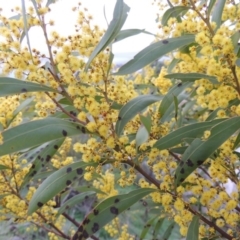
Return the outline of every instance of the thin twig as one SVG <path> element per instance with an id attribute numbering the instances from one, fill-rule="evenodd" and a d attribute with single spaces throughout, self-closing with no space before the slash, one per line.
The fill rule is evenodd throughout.
<path id="1" fill-rule="evenodd" d="M 55 103 L 57 107 L 61 109 L 61 111 L 71 118 L 76 122 L 80 123 L 81 125 L 86 126 L 86 124 L 87 123 L 83 122 L 76 117 L 65 110 L 61 105 L 62 104 L 60 104 L 53 98 L 52 98 L 48 92 L 45 92 L 46 95 Z"/>

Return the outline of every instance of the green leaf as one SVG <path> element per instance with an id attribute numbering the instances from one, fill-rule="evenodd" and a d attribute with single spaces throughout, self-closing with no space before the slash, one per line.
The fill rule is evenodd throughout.
<path id="1" fill-rule="evenodd" d="M 178 98 L 175 96 L 173 96 L 175 111 L 175 119 L 177 122 L 178 116 L 178 106 L 179 102 L 178 104 Z"/>
<path id="2" fill-rule="evenodd" d="M 141 123 L 144 125 L 149 134 L 150 134 L 151 130 L 151 126 L 152 122 L 151 120 L 151 116 L 148 114 L 147 116 L 139 115 Z"/>
<path id="3" fill-rule="evenodd" d="M 168 227 L 166 231 L 165 230 L 163 237 L 162 235 L 162 239 L 168 239 L 171 234 L 175 224 L 175 222 L 172 222 Z"/>
<path id="4" fill-rule="evenodd" d="M 198 239 L 199 231 L 199 216 L 197 216 L 195 215 L 192 220 L 188 229 L 186 240 L 198 240 L 199 238 Z"/>
<path id="5" fill-rule="evenodd" d="M 217 112 L 222 108 L 218 108 L 216 109 L 210 113 L 206 120 L 206 121 L 210 121 L 216 118 L 217 116 Z"/>
<path id="6" fill-rule="evenodd" d="M 90 191 L 88 190 L 87 192 L 81 193 L 74 196 L 65 202 L 64 203 L 59 209 L 56 217 L 57 217 L 61 214 L 63 213 L 70 208 L 77 205 L 78 204 L 82 202 L 82 200 L 85 200 L 85 197 L 95 194 L 95 192 L 94 191 Z"/>
<path id="7" fill-rule="evenodd" d="M 185 98 L 187 98 L 187 94 L 185 93 L 185 89 L 192 85 L 192 83 L 185 83 L 177 85 L 176 85 L 170 89 L 168 93 L 166 94 L 161 102 L 159 109 L 159 110 L 161 117 L 161 122 L 162 122 L 166 121 L 167 117 L 171 114 L 174 109 L 174 96 L 177 97 L 179 102 L 180 102 Z"/>
<path id="8" fill-rule="evenodd" d="M 80 239 L 85 240 L 93 234 L 97 232 L 97 231 L 101 229 L 109 222 L 115 218 L 121 213 L 127 209 L 142 198 L 156 190 L 152 189 L 144 188 L 146 189 L 142 188 L 140 189 L 134 190 L 126 194 L 119 195 L 107 198 L 107 199 L 102 201 L 101 203 L 96 206 L 90 214 L 86 216 L 84 220 L 80 225 L 76 233 L 74 234 L 73 239 Z"/>
<path id="9" fill-rule="evenodd" d="M 225 3 L 226 3 L 226 0 L 218 0 L 214 7 L 212 14 L 212 16 L 211 21 L 216 23 L 217 25 L 216 29 L 215 30 L 215 31 L 221 26 L 222 22 L 222 15 Z"/>
<path id="10" fill-rule="evenodd" d="M 140 30 L 142 29 L 127 29 L 125 30 L 121 30 L 117 35 L 114 41 L 114 43 L 115 43 L 129 37 L 142 33 L 150 34 L 151 35 L 155 35 L 151 33 L 144 30 L 145 29 Z"/>
<path id="11" fill-rule="evenodd" d="M 138 148 L 139 146 L 147 141 L 149 137 L 149 133 L 145 127 L 144 125 L 141 125 L 137 132 L 136 137 L 136 147 Z"/>
<path id="12" fill-rule="evenodd" d="M 27 107 L 29 107 L 30 103 L 32 106 L 34 97 L 31 97 L 26 99 L 22 102 L 21 103 L 15 110 L 14 110 L 12 119 L 8 121 L 7 126 L 9 126 L 20 112 L 22 111 Z"/>
<path id="13" fill-rule="evenodd" d="M 87 132 L 85 127 L 77 123 L 72 122 L 68 120 L 55 118 L 44 118 L 46 119 L 37 120 L 29 122 L 13 127 L 2 132 L 2 135 L 4 139 L 3 144 L 0 145 L 0 156 L 16 152 L 22 150 L 34 147 L 53 140 L 71 136 L 79 135 Z"/>
<path id="14" fill-rule="evenodd" d="M 154 228 L 153 237 L 153 239 L 157 239 L 158 233 L 159 235 L 160 228 L 162 227 L 164 220 L 164 218 L 159 218 Z"/>
<path id="15" fill-rule="evenodd" d="M 175 186 L 179 186 L 187 177 L 209 157 L 230 137 L 238 130 L 240 129 L 240 117 L 234 117 L 223 121 L 219 123 L 212 128 L 210 137 L 205 141 L 201 141 L 200 139 L 196 138 L 188 148 L 187 148 L 182 157 L 182 163 L 178 167 L 175 174 Z"/>
<path id="16" fill-rule="evenodd" d="M 25 153 L 21 158 L 22 159 L 27 159 L 29 163 L 31 161 L 32 165 L 28 172 L 25 176 L 22 184 L 21 187 L 22 188 L 43 168 L 47 167 L 51 159 L 55 154 L 60 146 L 61 146 L 65 139 L 66 138 L 62 138 L 60 139 L 54 140 L 50 142 L 45 143 L 42 145 Z"/>
<path id="17" fill-rule="evenodd" d="M 115 130 L 118 136 L 120 136 L 126 124 L 134 117 L 148 106 L 160 100 L 161 100 L 162 97 L 161 96 L 153 95 L 141 95 L 143 96 L 139 96 L 131 100 L 125 105 L 122 107 L 119 113 L 118 120 L 115 127 Z"/>
<path id="18" fill-rule="evenodd" d="M 159 216 L 156 216 L 154 217 L 147 222 L 142 231 L 140 235 L 140 240 L 144 240 L 145 238 L 145 237 L 154 223 L 154 222 L 157 218 Z"/>
<path id="19" fill-rule="evenodd" d="M 237 53 L 239 48 L 238 43 L 238 42 L 240 38 L 240 32 L 238 31 L 236 31 L 231 37 L 232 42 L 234 47 L 234 52 Z"/>
<path id="20" fill-rule="evenodd" d="M 170 52 L 176 49 L 192 42 L 194 42 L 195 38 L 195 35 L 183 35 L 183 36 L 175 38 L 165 39 L 152 44 L 141 51 L 136 55 L 135 54 L 134 59 L 131 60 L 122 66 L 118 71 L 119 72 L 112 74 L 115 75 L 123 75 L 132 73 L 140 69 Z"/>
<path id="21" fill-rule="evenodd" d="M 112 50 L 109 55 L 108 63 L 107 76 L 108 76 L 111 69 L 113 60 L 114 58 L 114 53 L 113 55 Z"/>
<path id="22" fill-rule="evenodd" d="M 177 7 L 172 7 L 165 12 L 162 17 L 161 24 L 164 26 L 166 26 L 168 22 L 169 19 L 172 18 L 176 18 L 181 15 L 182 16 L 191 8 L 184 6 L 175 6 Z"/>
<path id="23" fill-rule="evenodd" d="M 236 149 L 237 145 L 238 146 L 240 142 L 240 132 L 239 132 L 236 139 L 234 143 L 233 150 Z"/>
<path id="24" fill-rule="evenodd" d="M 113 18 L 106 32 L 92 53 L 89 58 L 87 63 L 85 67 L 85 72 L 88 69 L 90 64 L 94 58 L 110 44 L 114 40 L 121 29 L 127 18 L 129 10 L 130 10 L 129 6 L 124 3 L 123 0 L 117 0 L 114 11 L 113 16 Z"/>
<path id="25" fill-rule="evenodd" d="M 43 182 L 36 191 L 31 199 L 29 205 L 28 212 L 29 216 L 31 214 L 41 207 L 59 193 L 63 190 L 78 178 L 82 177 L 87 166 L 93 166 L 97 164 L 95 163 L 76 162 L 68 165 L 60 169 L 52 174 L 46 179 Z"/>
<path id="26" fill-rule="evenodd" d="M 48 0 L 46 4 L 46 8 L 47 7 L 51 4 L 55 3 L 57 1 L 55 0 Z"/>
<path id="27" fill-rule="evenodd" d="M 209 129 L 217 124 L 222 122 L 227 119 L 217 119 L 212 121 L 206 122 L 201 122 L 192 124 L 182 127 L 178 129 L 159 139 L 153 146 L 153 148 L 157 148 L 160 150 L 167 149 L 173 147 L 178 144 L 179 144 L 186 138 L 192 138 L 201 137 L 205 131 Z"/>
<path id="28" fill-rule="evenodd" d="M 210 0 L 210 2 L 208 6 L 207 11 L 208 16 L 210 16 L 210 14 L 214 5 L 215 5 L 216 0 Z"/>
<path id="29" fill-rule="evenodd" d="M 174 74 L 169 74 L 164 76 L 165 78 L 169 78 L 178 79 L 182 81 L 183 82 L 194 82 L 196 80 L 203 79 L 201 78 L 209 80 L 211 83 L 215 84 L 219 84 L 219 83 L 216 77 L 204 74 L 198 73 L 172 73 Z"/>
<path id="30" fill-rule="evenodd" d="M 34 175 L 33 180 L 45 179 L 46 178 L 53 174 L 56 170 L 52 170 L 48 171 L 50 170 L 46 171 L 40 172 L 38 174 Z"/>
<path id="31" fill-rule="evenodd" d="M 174 68 L 178 63 L 182 61 L 182 60 L 174 58 L 173 59 L 169 65 L 168 64 L 167 72 L 170 73 L 172 72 Z"/>
<path id="32" fill-rule="evenodd" d="M 1 164 L 0 165 L 0 170 L 10 169 L 10 168 Z"/>
<path id="33" fill-rule="evenodd" d="M 28 48 L 31 56 L 33 61 L 33 56 L 31 48 L 30 41 L 28 33 L 29 28 L 27 18 L 28 15 L 26 11 L 25 4 L 25 0 L 22 0 L 22 14 L 24 25 L 24 35 L 26 36 Z M 21 36 L 22 39 L 20 40 L 22 41 L 24 36 Z"/>
<path id="34" fill-rule="evenodd" d="M 240 67 L 240 58 L 238 58 L 235 63 L 236 66 Z"/>
<path id="35" fill-rule="evenodd" d="M 29 92 L 57 92 L 56 90 L 46 86 L 31 82 L 19 80 L 14 78 L 6 77 L 0 77 L 0 97 L 5 96 Z"/>
<path id="36" fill-rule="evenodd" d="M 171 152 L 179 154 L 183 154 L 187 148 L 186 146 L 182 147 L 178 147 L 170 149 Z"/>

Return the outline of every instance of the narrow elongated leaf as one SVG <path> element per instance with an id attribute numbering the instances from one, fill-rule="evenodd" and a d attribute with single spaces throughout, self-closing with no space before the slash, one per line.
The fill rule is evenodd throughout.
<path id="1" fill-rule="evenodd" d="M 140 30 L 142 29 L 127 29 L 125 30 L 121 30 L 117 35 L 114 41 L 114 43 L 115 43 L 124 39 L 138 34 L 143 33 L 149 34 L 154 36 L 155 35 L 151 33 L 144 30 L 145 29 Z"/>
<path id="2" fill-rule="evenodd" d="M 234 149 L 239 145 L 240 141 L 240 132 L 239 132 L 236 139 L 234 143 L 233 149 Z"/>
<path id="3" fill-rule="evenodd" d="M 173 96 L 175 111 L 175 119 L 177 122 L 178 116 L 178 98 L 175 96 Z"/>
<path id="4" fill-rule="evenodd" d="M 73 237 L 73 239 L 80 239 L 85 240 L 93 234 L 97 232 L 98 230 L 102 229 L 102 227 L 112 220 L 121 213 L 127 209 L 142 198 L 156 190 L 147 188 L 145 188 L 134 190 L 126 194 L 125 194 L 114 196 L 102 201 L 101 203 L 97 205 L 89 215 L 85 217 L 84 221 L 82 222 Z"/>
<path id="5" fill-rule="evenodd" d="M 33 176 L 33 180 L 37 180 L 41 179 L 41 180 L 46 178 L 53 174 L 56 170 L 49 170 L 51 171 L 46 171 L 40 172 L 37 174 Z"/>
<path id="6" fill-rule="evenodd" d="M 211 128 L 217 124 L 222 122 L 227 119 L 216 119 L 216 120 L 205 122 L 201 122 L 192 124 L 182 127 L 178 129 L 159 139 L 153 146 L 154 148 L 158 148 L 160 150 L 167 149 L 173 147 L 178 144 L 182 143 L 182 141 L 186 138 L 192 138 L 201 137 L 205 131 Z"/>
<path id="7" fill-rule="evenodd" d="M 196 36 L 192 35 L 183 35 L 183 36 L 175 38 L 165 39 L 152 44 L 141 51 L 136 55 L 135 54 L 134 58 L 122 66 L 117 73 L 114 73 L 114 75 L 123 75 L 132 73 L 140 69 L 170 52 L 176 49 L 192 42 L 194 42 Z"/>
<path id="8" fill-rule="evenodd" d="M 25 99 L 15 110 L 13 113 L 13 115 L 12 119 L 8 121 L 7 125 L 9 126 L 20 112 L 24 109 L 28 107 L 29 107 L 29 105 L 33 104 L 33 101 L 34 97 L 30 97 L 30 98 Z"/>
<path id="9" fill-rule="evenodd" d="M 28 33 L 29 28 L 28 26 L 27 15 L 28 15 L 26 11 L 25 4 L 25 0 L 22 0 L 22 14 L 24 25 L 24 33 L 26 37 L 27 41 L 28 48 L 31 56 L 32 58 L 33 61 L 31 46 L 30 43 L 30 41 Z M 22 42 L 22 39 L 21 40 Z"/>
<path id="10" fill-rule="evenodd" d="M 46 86 L 31 82 L 19 80 L 14 78 L 6 77 L 0 77 L 0 97 L 23 93 L 30 92 L 57 92 L 56 90 Z"/>
<path id="11" fill-rule="evenodd" d="M 240 38 L 240 32 L 238 31 L 236 31 L 231 37 L 232 42 L 235 50 L 237 46 L 237 51 L 239 47 L 238 46 L 238 42 Z M 234 52 L 237 53 L 237 52 L 238 51 Z"/>
<path id="12" fill-rule="evenodd" d="M 188 229 L 188 231 L 187 235 L 186 240 L 198 240 L 199 238 L 198 239 L 199 231 L 199 216 L 197 216 L 195 215 L 192 220 Z"/>
<path id="13" fill-rule="evenodd" d="M 235 63 L 236 66 L 240 67 L 240 58 L 238 58 Z"/>
<path id="14" fill-rule="evenodd" d="M 46 4 L 46 8 L 47 7 L 51 4 L 55 3 L 57 1 L 55 0 L 48 0 Z"/>
<path id="15" fill-rule="evenodd" d="M 168 227 L 166 231 L 164 233 L 162 237 L 162 239 L 168 239 L 171 234 L 175 224 L 175 222 L 172 222 Z"/>
<path id="16" fill-rule="evenodd" d="M 108 63 L 107 76 L 108 76 L 111 69 L 113 60 L 114 58 L 114 53 L 113 55 L 112 50 L 109 55 Z"/>
<path id="17" fill-rule="evenodd" d="M 169 78 L 178 79 L 182 81 L 183 82 L 194 82 L 196 80 L 202 79 L 206 79 L 210 81 L 211 83 L 215 84 L 219 84 L 219 83 L 216 77 L 204 74 L 198 73 L 172 73 L 174 74 L 169 74 L 164 76 L 165 78 Z"/>
<path id="18" fill-rule="evenodd" d="M 172 16 L 172 18 L 176 18 L 181 15 L 184 15 L 189 9 L 189 7 L 183 6 L 175 6 L 177 7 L 172 7 L 165 12 L 162 17 L 161 24 L 164 26 L 166 26 L 168 22 L 168 21 Z"/>
<path id="19" fill-rule="evenodd" d="M 178 186 L 198 167 L 209 157 L 231 136 L 238 130 L 240 129 L 240 117 L 234 117 L 223 121 L 219 123 L 212 128 L 210 137 L 206 141 L 202 141 L 198 138 L 193 141 L 191 145 L 187 148 L 182 157 L 182 163 L 178 167 L 175 174 L 175 185 Z"/>
<path id="20" fill-rule="evenodd" d="M 3 170 L 8 169 L 10 168 L 1 164 L 0 165 L 0 170 Z"/>
<path id="21" fill-rule="evenodd" d="M 29 204 L 28 213 L 29 214 L 31 214 L 41 207 L 59 193 L 72 183 L 78 178 L 82 177 L 85 171 L 85 167 L 89 166 L 93 166 L 97 164 L 94 163 L 77 162 L 72 164 L 71 164 L 64 167 L 55 172 L 46 179 L 42 183 L 34 194 Z"/>
<path id="22" fill-rule="evenodd" d="M 139 115 L 141 122 L 145 127 L 149 134 L 151 131 L 151 125 L 152 121 L 151 120 L 151 116 L 148 114 L 147 116 Z"/>
<path id="23" fill-rule="evenodd" d="M 118 136 L 120 136 L 126 124 L 134 117 L 148 106 L 156 102 L 161 100 L 162 98 L 161 96 L 153 95 L 141 95 L 143 96 L 139 96 L 131 100 L 125 105 L 122 107 L 119 113 L 118 120 L 116 124 L 115 130 Z"/>
<path id="24" fill-rule="evenodd" d="M 146 129 L 144 125 L 141 125 L 137 132 L 136 137 L 136 147 L 138 148 L 139 146 L 147 141 L 149 137 L 149 133 L 147 129 Z"/>
<path id="25" fill-rule="evenodd" d="M 67 120 L 55 118 L 44 118 L 46 119 L 37 120 L 19 125 L 6 130 L 2 132 L 2 134 L 4 139 L 3 144 L 0 145 L 0 156 L 1 156 L 19 151 L 41 145 L 43 143 L 69 136 L 79 135 L 80 134 L 88 132 L 85 127 L 79 124 Z"/>
<path id="26" fill-rule="evenodd" d="M 85 197 L 87 197 L 96 193 L 93 191 L 89 191 L 87 192 L 81 193 L 74 196 L 65 202 L 64 203 L 59 209 L 58 212 L 57 216 L 58 216 L 63 213 L 67 210 L 76 205 L 81 203 L 84 199 L 85 201 Z"/>
<path id="27" fill-rule="evenodd" d="M 174 153 L 183 154 L 187 148 L 188 147 L 178 147 L 170 149 L 170 151 Z"/>
<path id="28" fill-rule="evenodd" d="M 207 13 L 209 17 L 211 12 L 212 10 L 213 6 L 214 7 L 216 0 L 210 0 L 207 10 Z"/>
<path id="29" fill-rule="evenodd" d="M 114 11 L 113 18 L 109 25 L 108 29 L 90 56 L 87 63 L 85 67 L 85 71 L 87 71 L 88 68 L 93 59 L 113 41 L 121 29 L 127 18 L 129 10 L 130 10 L 129 6 L 124 3 L 123 0 L 117 0 Z"/>
<path id="30" fill-rule="evenodd" d="M 174 108 L 174 96 L 177 97 L 179 102 L 180 102 L 190 94 L 188 94 L 185 93 L 185 89 L 193 84 L 191 83 L 182 83 L 184 84 L 177 85 L 171 88 L 167 94 L 166 94 L 161 102 L 159 109 L 159 110 L 161 117 L 161 122 L 162 122 L 166 121 L 167 117 L 173 112 Z"/>
<path id="31" fill-rule="evenodd" d="M 158 216 L 156 216 L 154 217 L 147 222 L 142 231 L 140 235 L 140 240 L 142 240 L 146 239 L 145 237 L 149 231 L 150 229 L 153 225 Z"/>
<path id="32" fill-rule="evenodd" d="M 182 61 L 182 60 L 174 58 L 173 59 L 169 65 L 168 64 L 167 72 L 170 73 L 171 73 L 174 68 L 178 63 Z"/>
<path id="33" fill-rule="evenodd" d="M 54 140 L 50 142 L 48 142 L 36 148 L 31 150 L 24 154 L 21 158 L 26 160 L 27 158 L 28 162 L 32 162 L 32 165 L 28 173 L 25 175 L 21 188 L 23 187 L 42 169 L 47 167 L 49 162 L 56 152 L 57 152 L 58 148 L 54 147 L 56 146 L 60 147 L 64 141 L 66 139 L 64 138 L 59 138 L 61 139 Z"/>
<path id="34" fill-rule="evenodd" d="M 157 237 L 161 228 L 164 221 L 164 218 L 159 218 L 154 228 L 153 237 L 153 239 L 157 239 Z"/>
<path id="35" fill-rule="evenodd" d="M 226 0 L 218 0 L 215 5 L 213 9 L 212 16 L 212 17 L 211 21 L 216 23 L 217 25 L 216 29 L 214 30 L 216 30 L 221 26 L 222 22 L 222 15 L 225 3 L 226 3 Z"/>

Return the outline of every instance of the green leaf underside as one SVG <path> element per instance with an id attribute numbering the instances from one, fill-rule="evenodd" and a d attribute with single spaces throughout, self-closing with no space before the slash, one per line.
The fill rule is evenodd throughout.
<path id="1" fill-rule="evenodd" d="M 50 142 L 48 142 L 36 148 L 31 150 L 24 154 L 21 158 L 26 160 L 27 158 L 28 162 L 32 162 L 32 165 L 28 173 L 25 175 L 21 188 L 25 186 L 41 169 L 46 167 L 56 152 L 59 149 L 54 147 L 56 146 L 60 147 L 64 141 L 65 139 L 66 138 L 62 138 L 60 139 L 54 140 Z"/>
<path id="2" fill-rule="evenodd" d="M 210 0 L 210 2 L 207 9 L 208 10 L 208 14 L 209 16 L 211 12 L 213 7 L 215 4 L 216 0 Z"/>
<path id="3" fill-rule="evenodd" d="M 151 116 L 148 114 L 147 116 L 139 115 L 141 122 L 145 127 L 149 134 L 150 134 L 151 130 Z"/>
<path id="4" fill-rule="evenodd" d="M 145 238 L 145 237 L 154 223 L 155 221 L 158 217 L 159 216 L 156 216 L 154 217 L 147 222 L 142 231 L 140 235 L 140 240 L 144 240 Z"/>
<path id="5" fill-rule="evenodd" d="M 109 198 L 105 200 L 104 200 L 96 206 L 93 210 L 84 220 L 80 225 L 76 233 L 73 237 L 73 239 L 80 239 L 85 240 L 93 234 L 99 230 L 118 215 L 127 209 L 132 205 L 142 198 L 156 190 L 154 189 L 138 189 L 130 192 L 126 194 L 118 195 Z"/>
<path id="6" fill-rule="evenodd" d="M 213 9 L 212 15 L 211 22 L 215 22 L 217 25 L 216 29 L 214 30 L 216 30 L 221 26 L 222 20 L 222 15 L 226 0 L 218 0 L 215 5 Z"/>
<path id="7" fill-rule="evenodd" d="M 29 122 L 13 127 L 2 132 L 3 140 L 4 138 L 3 144 L 0 145 L 0 156 L 16 152 L 22 150 L 34 147 L 53 140 L 71 136 L 78 135 L 84 133 L 88 133 L 84 126 L 81 125 L 68 120 L 55 118 L 47 118 L 45 119 L 37 120 Z"/>
<path id="8" fill-rule="evenodd" d="M 114 41 L 114 43 L 115 43 L 129 37 L 142 33 L 153 35 L 155 35 L 151 33 L 144 30 L 145 29 L 140 30 L 142 29 L 124 29 L 126 30 L 121 30 L 117 35 Z"/>
<path id="9" fill-rule="evenodd" d="M 65 202 L 64 203 L 59 209 L 58 212 L 57 216 L 58 216 L 63 213 L 67 210 L 70 209 L 70 208 L 75 206 L 85 200 L 86 198 L 87 197 L 96 193 L 93 191 L 86 191 L 88 192 L 84 192 L 76 195 L 71 198 Z"/>
<path id="10" fill-rule="evenodd" d="M 198 240 L 199 238 L 198 239 L 199 231 L 199 216 L 197 216 L 195 215 L 192 220 L 188 229 L 186 240 Z"/>
<path id="11" fill-rule="evenodd" d="M 192 138 L 201 137 L 205 131 L 211 128 L 215 125 L 222 122 L 223 121 L 227 119 L 217 119 L 212 121 L 206 122 L 201 122 L 192 124 L 185 126 L 182 127 L 172 132 L 158 140 L 153 146 L 155 148 L 159 148 L 157 149 L 162 150 L 170 148 L 175 146 L 178 144 L 182 143 L 182 141 L 186 138 Z"/>
<path id="12" fill-rule="evenodd" d="M 192 83 L 184 83 L 179 86 L 180 85 L 176 85 L 169 90 L 169 91 L 164 97 L 161 102 L 159 109 L 160 114 L 161 118 L 161 122 L 162 122 L 166 121 L 168 116 L 171 114 L 174 109 L 174 96 L 178 98 L 179 102 L 180 102 L 185 98 L 183 97 L 180 98 L 180 97 L 185 91 L 186 88 L 192 85 Z"/>
<path id="13" fill-rule="evenodd" d="M 117 73 L 113 74 L 114 75 L 123 75 L 132 73 L 140 69 L 149 64 L 155 60 L 176 49 L 192 42 L 194 42 L 195 38 L 195 35 L 184 35 L 182 36 L 177 38 L 165 39 L 150 45 L 141 51 L 136 55 L 135 54 L 134 58 L 122 66 Z"/>
<path id="14" fill-rule="evenodd" d="M 136 137 L 136 147 L 138 148 L 139 146 L 147 141 L 149 137 L 149 133 L 144 125 L 141 125 L 137 132 Z"/>
<path id="15" fill-rule="evenodd" d="M 94 58 L 110 44 L 111 44 L 121 29 L 127 18 L 129 10 L 130 10 L 129 6 L 124 3 L 123 0 L 117 0 L 117 3 L 116 3 L 113 15 L 113 18 L 109 25 L 108 29 L 90 56 L 88 61 L 85 67 L 85 72 L 88 69 L 90 64 Z"/>
<path id="16" fill-rule="evenodd" d="M 51 88 L 46 86 L 31 82 L 19 80 L 14 78 L 6 77 L 0 77 L 0 97 L 5 96 L 30 92 L 57 92 L 57 90 Z"/>
<path id="17" fill-rule="evenodd" d="M 239 145 L 240 141 L 240 132 L 239 132 L 236 139 L 234 143 L 233 149 L 234 149 Z"/>
<path id="18" fill-rule="evenodd" d="M 166 231 L 164 233 L 162 237 L 162 239 L 168 239 L 171 234 L 175 224 L 173 221 L 168 227 Z"/>
<path id="19" fill-rule="evenodd" d="M 213 154 L 215 150 L 219 147 L 231 136 L 240 128 L 240 117 L 234 117 L 223 121 L 217 124 L 212 128 L 210 137 L 205 141 L 199 140 L 201 139 L 196 138 L 186 150 L 182 157 L 182 161 L 179 165 L 176 171 L 175 176 L 175 186 L 179 186 L 196 168 L 203 164 L 205 160 Z"/>
<path id="20" fill-rule="evenodd" d="M 183 6 L 175 6 L 177 7 L 173 7 L 169 9 L 163 14 L 161 22 L 162 25 L 165 26 L 167 25 L 169 19 L 171 18 L 175 18 L 179 16 L 181 14 L 182 14 L 186 13 L 189 9 L 189 7 Z"/>
<path id="21" fill-rule="evenodd" d="M 163 218 L 159 218 L 154 228 L 153 237 L 153 239 L 157 239 L 157 237 L 160 231 L 165 219 Z"/>
<path id="22" fill-rule="evenodd" d="M 115 130 L 118 136 L 120 136 L 126 124 L 134 117 L 148 106 L 156 102 L 161 100 L 162 98 L 161 96 L 153 95 L 141 95 L 143 96 L 139 96 L 131 100 L 125 105 L 120 109 L 118 120 L 116 124 Z"/>
<path id="23" fill-rule="evenodd" d="M 193 82 L 193 81 L 201 79 L 205 79 L 209 80 L 212 84 L 219 84 L 219 83 L 216 77 L 204 74 L 198 73 L 172 73 L 174 74 L 169 74 L 164 76 L 165 78 L 169 78 L 178 79 L 182 81 L 183 82 Z"/>
<path id="24" fill-rule="evenodd" d="M 52 174 L 46 179 L 45 179 L 34 194 L 29 204 L 28 212 L 29 216 L 31 214 L 41 207 L 59 193 L 67 187 L 74 181 L 79 178 L 82 177 L 85 171 L 85 167 L 90 166 L 94 166 L 97 164 L 95 163 L 75 162 L 77 163 L 70 164 L 60 169 Z"/>

